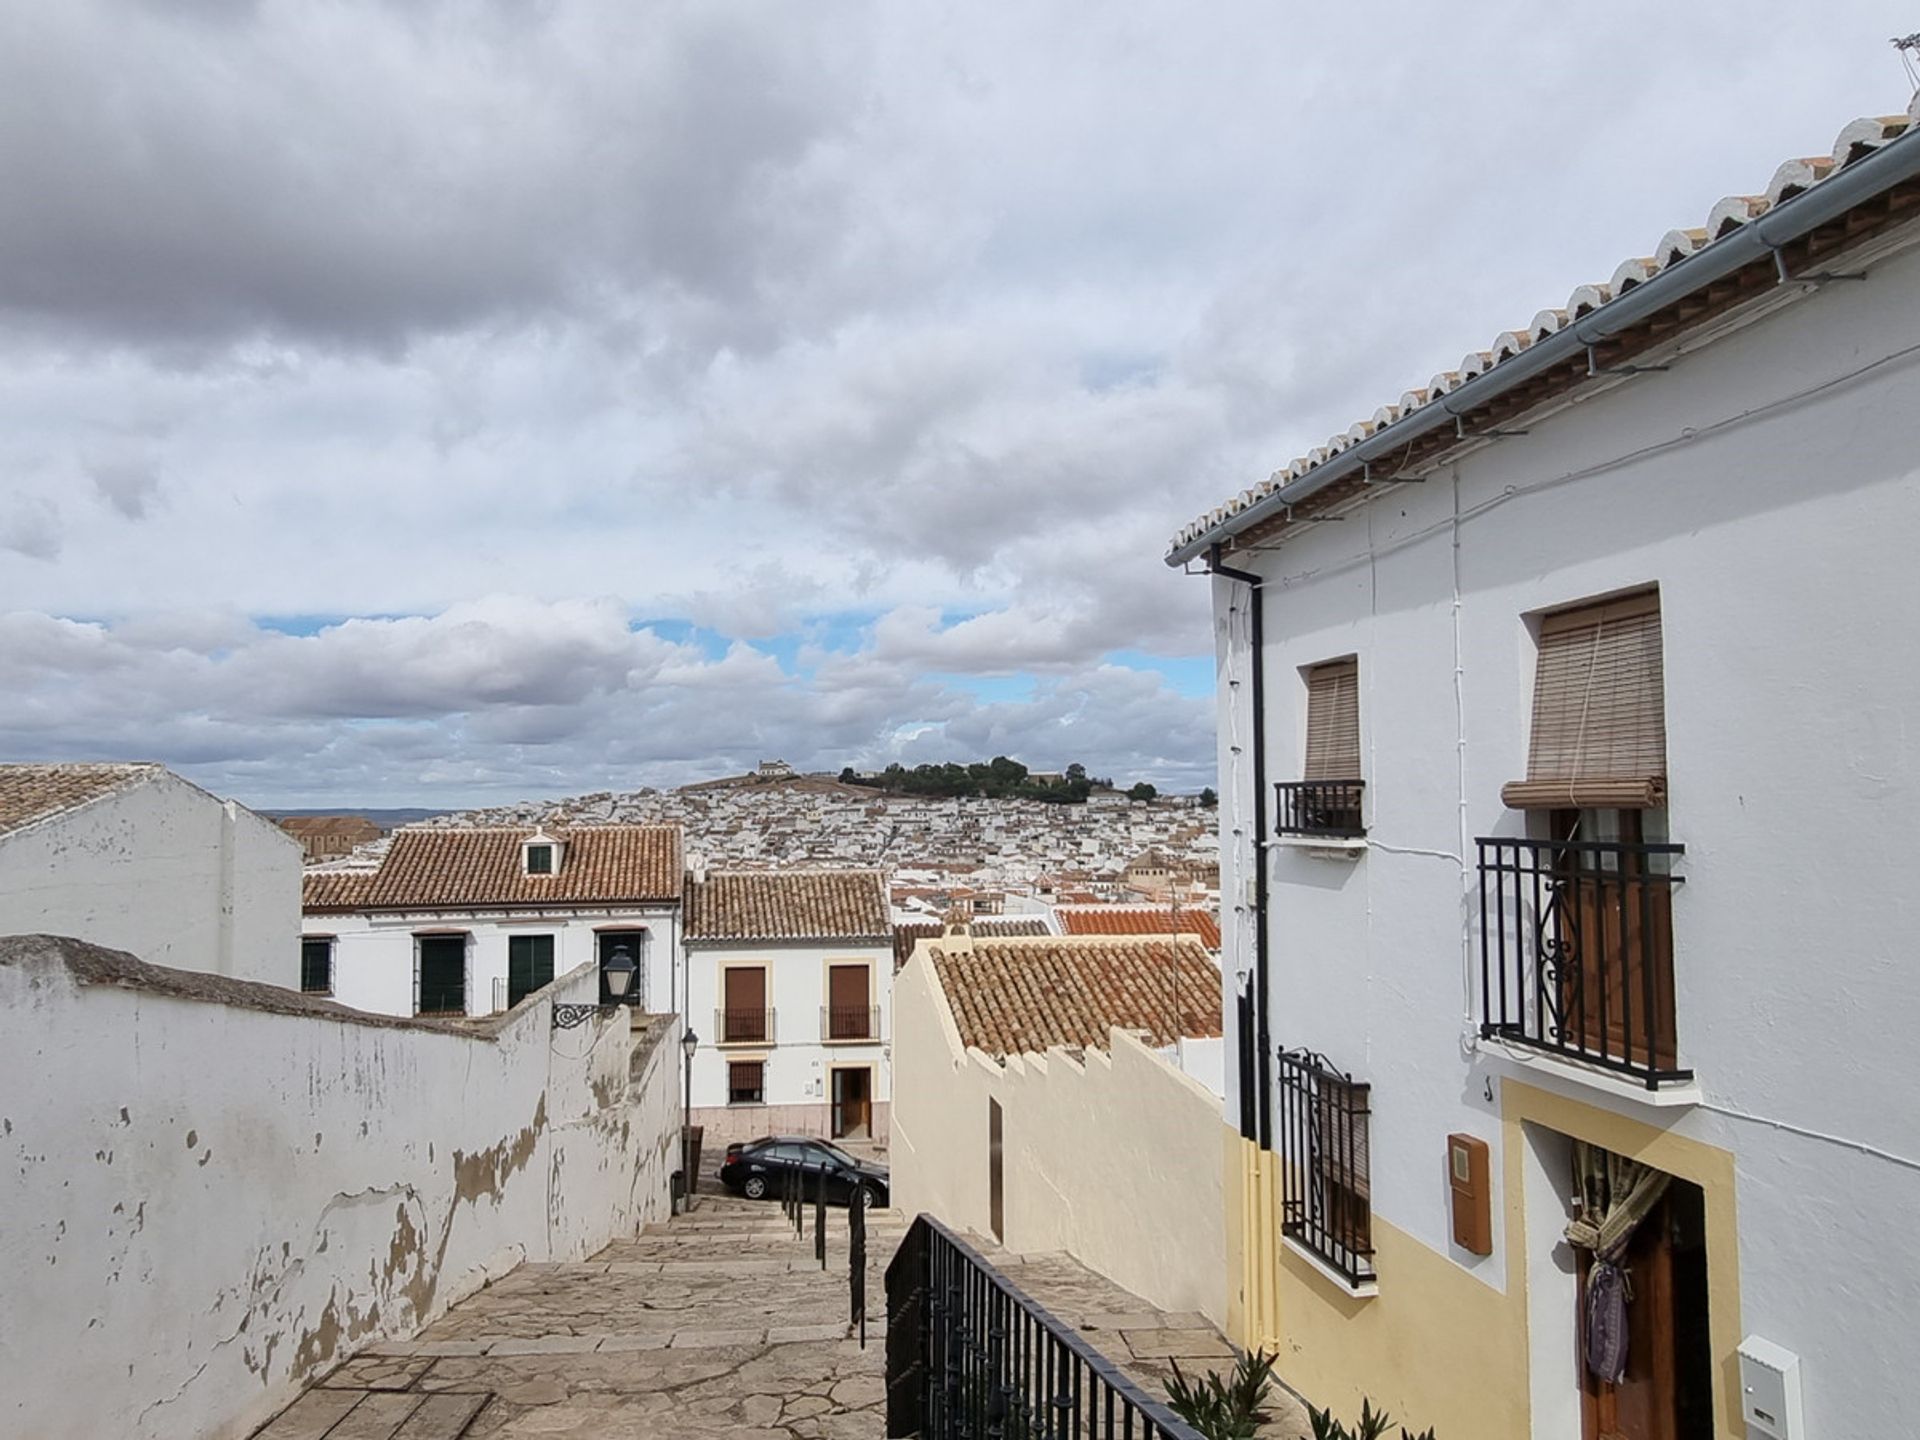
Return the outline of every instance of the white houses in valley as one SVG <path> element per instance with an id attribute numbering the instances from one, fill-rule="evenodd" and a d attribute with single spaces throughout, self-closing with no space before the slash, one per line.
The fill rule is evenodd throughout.
<path id="1" fill-rule="evenodd" d="M 674 975 L 682 883 L 681 832 L 678 826 L 603 825 L 542 828 L 409 827 L 395 833 L 376 871 L 315 871 L 306 876 L 302 942 L 302 987 L 360 1009 L 389 1014 L 486 1014 L 510 1008 L 527 994 L 590 959 L 603 965 L 622 949 L 637 965 L 632 1003 L 661 1012 L 678 1008 Z"/>
<path id="2" fill-rule="evenodd" d="M 235 802 L 219 799 L 155 763 L 0 764 L 0 934 L 44 933 L 69 936 L 132 953 L 151 963 L 294 987 L 300 979 L 294 951 L 301 880 L 301 847 L 276 825 Z"/>
<path id="3" fill-rule="evenodd" d="M 692 1123 L 705 1125 L 705 1145 L 781 1132 L 864 1140 L 886 1137 L 891 1078 L 885 1026 L 890 1006 L 893 960 L 887 888 L 880 872 L 815 870 L 768 873 L 718 872 L 691 877 L 686 892 L 687 990 L 690 1022 L 701 1038 L 692 1073 Z"/>
<path id="4" fill-rule="evenodd" d="M 1912 116 L 1856 122 L 1828 156 L 1784 164 L 1765 193 L 1721 201 L 1702 230 L 1673 230 L 1659 245 L 1187 528 L 1168 560 L 1211 568 L 1219 669 L 1226 1030 L 1240 1040 L 1229 1078 L 1229 1327 L 1239 1344 L 1277 1349 L 1284 1379 L 1318 1404 L 1351 1414 L 1366 1395 L 1415 1429 L 1474 1439 L 1907 1434 L 1920 1253 L 1909 1237 L 1920 1198 L 1920 983 L 1908 907 L 1920 789 L 1920 582 L 1920 106 Z M 1751 1352 L 1794 1370 L 1804 1418 L 1765 1401 Z M 1770 1429 L 1742 1418 L 1746 1400 L 1773 1411 Z"/>

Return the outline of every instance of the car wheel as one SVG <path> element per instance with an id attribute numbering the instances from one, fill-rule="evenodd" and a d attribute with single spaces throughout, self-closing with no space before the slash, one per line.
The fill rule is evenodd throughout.
<path id="1" fill-rule="evenodd" d="M 758 1200 L 764 1198 L 767 1192 L 767 1183 L 765 1177 L 758 1175 L 748 1177 L 742 1188 L 744 1193 L 747 1198 Z"/>
<path id="2" fill-rule="evenodd" d="M 857 1188 L 858 1203 L 862 1209 L 870 1209 L 875 1205 L 877 1197 L 875 1191 L 869 1186 L 860 1184 Z"/>

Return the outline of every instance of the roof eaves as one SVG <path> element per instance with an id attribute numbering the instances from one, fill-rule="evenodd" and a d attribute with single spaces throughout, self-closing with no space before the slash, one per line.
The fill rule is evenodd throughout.
<path id="1" fill-rule="evenodd" d="M 1461 417 L 1646 319 L 1686 296 L 1788 245 L 1859 204 L 1920 174 L 1920 97 L 1902 129 L 1888 136 L 1897 120 L 1858 120 L 1841 132 L 1833 160 L 1788 162 L 1777 171 L 1762 208 L 1761 197 L 1729 197 L 1715 206 L 1705 231 L 1670 231 L 1656 256 L 1624 262 L 1607 286 L 1581 286 L 1568 301 L 1568 323 L 1543 336 L 1542 331 L 1560 312 L 1540 311 L 1524 345 L 1506 343 L 1519 337 L 1503 334 L 1494 352 L 1472 352 L 1458 370 L 1436 375 L 1425 392 L 1413 392 L 1265 481 L 1184 528 L 1165 559 L 1176 568 L 1403 449 L 1448 424 L 1461 430 Z"/>

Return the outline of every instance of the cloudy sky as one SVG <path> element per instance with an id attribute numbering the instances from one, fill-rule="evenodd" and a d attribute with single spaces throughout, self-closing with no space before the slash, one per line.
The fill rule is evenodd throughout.
<path id="1" fill-rule="evenodd" d="M 1193 788 L 1212 780 L 1212 664 L 1204 585 L 1160 562 L 1178 525 L 1706 211 L 1721 194 L 1761 189 L 1781 158 L 1824 152 L 1848 119 L 1904 109 L 1910 91 L 1888 36 L 1920 28 L 1913 0 L 1418 4 L 822 4 L 64 0 L 0 6 L 0 754 L 10 759 L 152 757 L 253 804 L 451 804 L 682 782 L 779 756 L 812 769 L 1005 754 Z"/>

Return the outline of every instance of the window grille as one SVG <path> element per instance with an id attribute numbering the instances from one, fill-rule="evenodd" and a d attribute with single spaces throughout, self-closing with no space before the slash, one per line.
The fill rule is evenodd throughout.
<path id="1" fill-rule="evenodd" d="M 1370 1087 L 1334 1069 L 1326 1058 L 1306 1050 L 1282 1051 L 1279 1057 L 1280 1116 L 1279 1138 L 1283 1183 L 1283 1233 L 1338 1272 L 1355 1288 L 1373 1281 L 1370 1211 Z"/>

